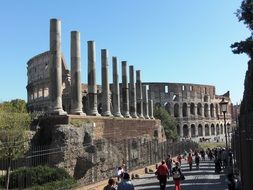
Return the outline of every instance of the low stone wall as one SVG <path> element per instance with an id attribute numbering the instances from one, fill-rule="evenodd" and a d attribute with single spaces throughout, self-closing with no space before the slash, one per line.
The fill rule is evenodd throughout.
<path id="1" fill-rule="evenodd" d="M 59 152 L 47 155 L 47 163 L 50 165 L 64 168 L 82 184 L 87 184 L 106 179 L 115 175 L 116 167 L 125 164 L 125 169 L 130 170 L 146 166 L 163 157 L 164 147 L 159 152 L 158 144 L 166 140 L 159 120 L 128 119 L 120 118 L 89 117 L 75 116 L 53 116 L 41 118 L 34 129 L 36 129 L 36 133 L 32 141 L 32 145 L 49 145 L 52 149 L 61 147 Z"/>

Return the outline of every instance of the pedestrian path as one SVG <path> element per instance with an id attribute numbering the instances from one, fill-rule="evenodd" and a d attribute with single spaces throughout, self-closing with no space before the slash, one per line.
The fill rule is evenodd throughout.
<path id="1" fill-rule="evenodd" d="M 186 179 L 183 181 L 181 186 L 183 190 L 227 190 L 227 187 L 225 181 L 225 174 L 221 173 L 222 174 L 216 174 L 214 171 L 214 165 L 213 161 L 201 161 L 199 170 L 196 169 L 194 163 L 192 171 L 189 170 L 189 167 L 185 160 L 184 163 L 183 161 L 181 168 L 184 174 Z M 159 182 L 154 174 L 145 174 L 139 179 L 133 180 L 134 185 L 136 190 L 158 190 L 160 189 L 159 184 Z M 174 190 L 174 184 L 171 176 L 167 183 L 167 190 Z"/>

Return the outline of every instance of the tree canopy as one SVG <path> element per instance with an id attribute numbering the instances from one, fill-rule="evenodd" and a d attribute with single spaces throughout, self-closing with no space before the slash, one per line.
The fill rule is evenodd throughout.
<path id="1" fill-rule="evenodd" d="M 244 90 L 243 99 L 241 103 L 240 114 L 249 113 L 249 112 L 253 112 L 253 58 L 253 7 L 253 0 L 243 0 L 241 4 L 240 9 L 238 9 L 236 14 L 238 18 L 238 20 L 243 22 L 250 31 L 251 35 L 246 39 L 242 41 L 233 43 L 231 46 L 233 53 L 237 54 L 241 54 L 244 53 L 248 55 L 250 59 L 248 62 L 248 69 L 246 73 L 244 84 Z"/>
<path id="2" fill-rule="evenodd" d="M 164 108 L 160 107 L 154 110 L 154 116 L 156 119 L 160 119 L 161 121 L 162 126 L 164 127 L 164 131 L 167 139 L 171 139 L 175 140 L 178 139 L 177 131 L 176 129 L 177 125 L 177 121 L 171 116 L 169 114 Z"/>
<path id="3" fill-rule="evenodd" d="M 13 99 L 15 100 L 8 101 L 1 103 L 0 104 L 0 111 L 7 112 L 23 113 L 27 113 L 26 106 L 26 102 L 24 100 L 18 99 Z"/>

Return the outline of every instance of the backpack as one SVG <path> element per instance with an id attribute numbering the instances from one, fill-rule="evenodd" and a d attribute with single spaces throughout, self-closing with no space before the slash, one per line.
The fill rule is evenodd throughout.
<path id="1" fill-rule="evenodd" d="M 180 170 L 175 170 L 173 174 L 173 178 L 177 178 L 176 179 L 181 177 L 181 175 L 179 171 Z"/>

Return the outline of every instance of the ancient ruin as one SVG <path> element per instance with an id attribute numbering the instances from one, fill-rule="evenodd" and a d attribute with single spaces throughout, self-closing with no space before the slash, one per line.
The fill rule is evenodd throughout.
<path id="1" fill-rule="evenodd" d="M 148 95 L 153 102 L 154 100 L 154 106 L 159 107 L 161 106 L 165 108 L 170 115 L 171 115 L 178 121 L 177 132 L 180 135 L 181 139 L 191 139 L 197 141 L 201 140 L 220 141 L 225 141 L 223 113 L 220 110 L 219 104 L 224 97 L 228 104 L 228 111 L 226 114 L 226 118 L 228 130 L 232 122 L 232 114 L 233 106 L 230 99 L 228 92 L 223 95 L 215 95 L 215 86 L 195 84 L 179 83 L 143 83 L 143 85 L 147 85 L 148 89 Z"/>
<path id="2" fill-rule="evenodd" d="M 94 41 L 88 41 L 88 84 L 81 84 L 81 76 L 80 67 L 81 61 L 80 48 L 80 33 L 76 31 L 71 32 L 71 71 L 67 70 L 66 62 L 61 51 L 61 38 L 60 40 L 61 26 L 60 21 L 56 19 L 52 19 L 50 23 L 50 51 L 38 55 L 29 60 L 27 64 L 28 76 L 27 92 L 28 98 L 27 106 L 29 111 L 42 111 L 58 115 L 65 114 L 86 115 L 97 116 L 109 116 L 130 118 L 137 119 L 153 119 L 153 105 L 165 107 L 169 114 L 176 118 L 179 123 L 177 130 L 180 137 L 194 140 L 207 139 L 215 141 L 224 141 L 224 124 L 220 110 L 219 103 L 223 97 L 229 102 L 230 109 L 226 115 L 228 124 L 231 124 L 232 105 L 228 94 L 221 96 L 215 94 L 215 86 L 205 85 L 173 83 L 143 83 L 141 79 L 141 71 L 136 69 L 136 79 L 133 65 L 129 66 L 129 72 L 128 70 L 127 61 L 122 61 L 122 83 L 119 83 L 117 57 L 112 57 L 113 75 L 113 83 L 109 85 L 109 71 L 110 67 L 108 51 L 105 49 L 101 50 L 102 87 L 96 83 L 96 50 Z"/>

